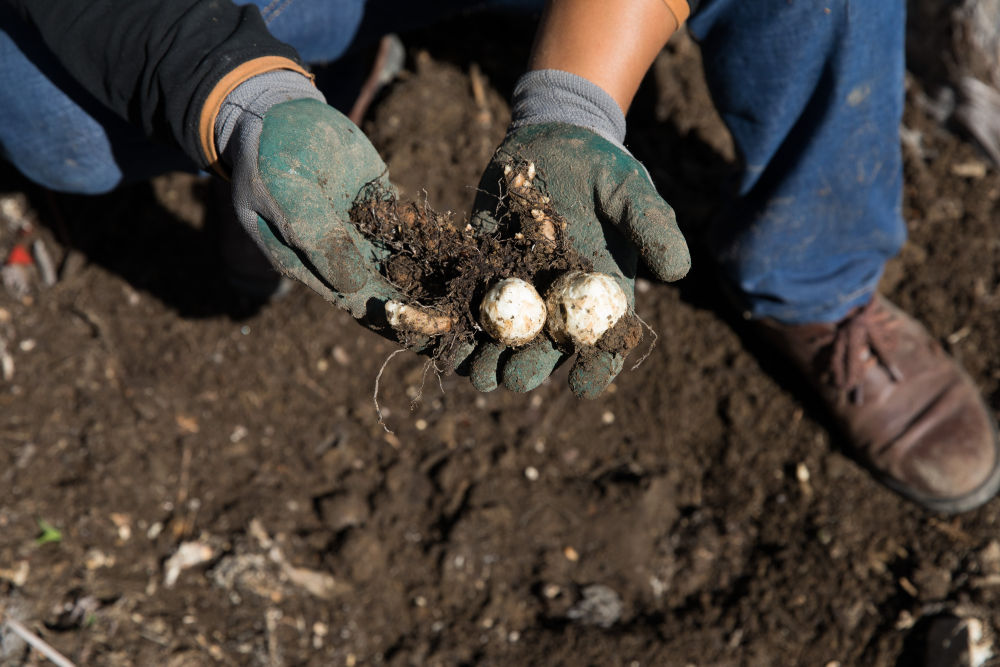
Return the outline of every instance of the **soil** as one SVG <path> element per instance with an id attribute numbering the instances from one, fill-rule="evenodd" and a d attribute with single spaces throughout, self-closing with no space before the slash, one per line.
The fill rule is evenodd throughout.
<path id="1" fill-rule="evenodd" d="M 457 347 L 474 345 L 479 330 L 491 333 L 488 326 L 481 326 L 479 307 L 488 291 L 504 279 L 519 278 L 543 294 L 559 275 L 592 268 L 588 260 L 575 251 L 564 232 L 566 224 L 534 178 L 534 165 L 508 165 L 495 194 L 498 201 L 496 220 L 487 229 L 473 219 L 438 213 L 425 201 L 403 202 L 382 187 L 366 187 L 350 212 L 351 220 L 385 257 L 382 274 L 402 295 L 401 299 L 414 314 L 407 323 L 390 321 L 399 340 L 407 347 L 429 351 L 438 367 L 451 368 Z M 609 339 L 611 351 L 630 351 L 621 344 L 615 350 Z"/>
<path id="2" fill-rule="evenodd" d="M 79 665 L 920 665 L 932 620 L 944 614 L 976 617 L 990 630 L 1000 625 L 1000 500 L 958 518 L 932 516 L 878 485 L 848 454 L 801 382 L 751 341 L 717 289 L 710 264 L 696 251 L 693 273 L 677 284 L 638 283 L 637 310 L 660 336 L 650 356 L 594 401 L 578 402 L 566 388 L 566 368 L 532 394 L 476 393 L 460 375 L 427 376 L 423 358 L 407 351 L 394 356 L 380 376 L 380 403 L 390 434 L 379 423 L 371 398 L 379 368 L 398 347 L 360 327 L 303 287 L 262 306 L 241 300 L 227 287 L 217 258 L 210 187 L 198 177 L 175 173 L 92 199 L 44 193 L 6 170 L 3 197 L 24 196 L 59 270 L 59 282 L 21 299 L 0 293 L 0 353 L 14 364 L 0 388 L 0 613 L 23 623 Z M 912 77 L 907 94 L 905 212 L 912 238 L 886 274 L 884 291 L 927 326 L 967 368 L 995 412 L 1000 405 L 1000 239 L 996 227 L 1000 175 L 976 150 L 929 117 L 920 81 Z M 510 31 L 502 49 L 481 38 L 484 23 L 462 22 L 442 32 L 408 35 L 408 70 L 371 111 L 363 126 L 387 161 L 404 200 L 425 197 L 438 210 L 468 211 L 480 171 L 504 133 L 510 85 L 526 51 L 531 26 L 488 19 L 485 26 Z M 692 238 L 721 203 L 720 188 L 732 171 L 732 148 L 709 103 L 693 44 L 681 37 L 660 56 L 634 107 L 628 144 L 645 163 Z M 45 662 L 6 631 L 0 661 L 15 665 Z M 18 239 L 6 223 L 0 229 L 4 252 Z"/>

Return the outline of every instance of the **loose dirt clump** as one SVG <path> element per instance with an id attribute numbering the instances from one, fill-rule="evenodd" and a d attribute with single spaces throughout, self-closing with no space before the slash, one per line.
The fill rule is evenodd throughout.
<path id="1" fill-rule="evenodd" d="M 445 317 L 452 323 L 442 334 L 440 323 L 434 326 L 436 348 L 434 355 L 450 362 L 460 345 L 470 343 L 481 329 L 478 319 L 478 306 L 487 290 L 501 279 L 515 277 L 529 282 L 542 294 L 558 276 L 570 270 L 591 271 L 591 262 L 572 247 L 566 235 L 567 221 L 556 211 L 532 162 L 510 160 L 504 167 L 497 205 L 491 216 L 477 217 L 470 222 L 458 221 L 452 213 L 438 213 L 425 202 L 404 202 L 380 185 L 372 184 L 361 193 L 351 212 L 351 221 L 387 255 L 382 267 L 385 278 L 402 292 L 407 302 L 438 323 Z M 634 316 L 623 318 L 622 326 L 632 334 L 608 336 L 600 348 L 626 352 L 638 344 L 642 332 Z M 425 347 L 429 331 L 396 324 L 400 339 L 408 347 Z"/>

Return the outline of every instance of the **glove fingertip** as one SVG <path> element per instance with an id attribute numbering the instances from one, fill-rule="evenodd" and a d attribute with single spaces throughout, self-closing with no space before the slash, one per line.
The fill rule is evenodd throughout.
<path id="1" fill-rule="evenodd" d="M 513 392 L 524 393 L 537 388 L 553 371 L 563 356 L 561 352 L 554 348 L 548 340 L 516 353 L 504 364 L 502 382 L 503 386 Z"/>
<path id="2" fill-rule="evenodd" d="M 578 398 L 587 399 L 594 399 L 599 396 L 622 370 L 624 363 L 624 356 L 601 351 L 579 356 L 569 374 L 569 384 L 572 391 Z"/>
<path id="3" fill-rule="evenodd" d="M 679 238 L 677 242 L 661 245 L 657 247 L 640 247 L 639 252 L 646 264 L 658 279 L 665 282 L 672 282 L 680 279 L 687 275 L 691 267 L 691 259 L 689 250 L 683 238 Z"/>
<path id="4" fill-rule="evenodd" d="M 461 343 L 457 348 L 454 353 L 452 365 L 456 373 L 462 376 L 471 376 L 471 364 L 475 350 L 475 346 L 471 343 Z"/>
<path id="5" fill-rule="evenodd" d="M 368 268 L 354 242 L 344 230 L 336 226 L 328 233 L 319 256 L 313 259 L 324 262 L 325 266 L 319 267 L 321 274 L 326 277 L 336 291 L 346 294 L 355 293 L 362 289 L 367 282 Z"/>
<path id="6" fill-rule="evenodd" d="M 470 381 L 475 389 L 484 393 L 493 392 L 499 385 L 499 378 L 498 367 L 504 348 L 491 343 L 483 343 L 473 354 L 469 369 L 469 375 Z"/>
<path id="7" fill-rule="evenodd" d="M 639 255 L 659 280 L 670 282 L 683 278 L 690 270 L 691 262 L 690 250 L 684 237 L 677 224 L 673 209 L 657 195 L 653 195 L 645 206 L 630 207 L 625 222 L 629 237 L 637 249 Z"/>

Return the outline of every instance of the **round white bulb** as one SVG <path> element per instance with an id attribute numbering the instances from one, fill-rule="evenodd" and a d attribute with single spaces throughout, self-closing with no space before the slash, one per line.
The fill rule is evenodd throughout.
<path id="1" fill-rule="evenodd" d="M 628 310 L 628 300 L 619 283 L 611 276 L 603 273 L 571 271 L 558 278 L 550 289 L 546 299 L 549 314 L 547 324 L 549 334 L 559 343 L 588 346 L 595 345 L 602 335 L 617 323 Z"/>
<path id="2" fill-rule="evenodd" d="M 519 346 L 530 342 L 543 329 L 546 319 L 546 304 L 531 284 L 518 278 L 507 278 L 499 282 L 487 291 L 480 306 L 480 322 L 484 330 L 496 340 L 506 345 Z"/>

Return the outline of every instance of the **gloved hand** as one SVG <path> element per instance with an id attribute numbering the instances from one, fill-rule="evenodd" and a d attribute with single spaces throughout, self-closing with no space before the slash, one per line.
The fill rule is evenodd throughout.
<path id="1" fill-rule="evenodd" d="M 474 207 L 473 223 L 486 230 L 497 225 L 498 201 L 502 206 L 503 165 L 532 162 L 555 210 L 568 222 L 566 232 L 573 248 L 593 263 L 593 269 L 616 277 L 629 299 L 630 307 L 634 305 L 634 280 L 639 256 L 659 279 L 672 282 L 686 275 L 690 265 L 689 253 L 671 207 L 658 195 L 644 167 L 624 149 L 625 118 L 615 101 L 602 89 L 580 77 L 553 69 L 527 73 L 514 90 L 513 120 L 507 136 L 484 173 Z M 535 388 L 567 357 L 545 337 L 508 355 L 502 346 L 492 341 L 480 342 L 469 361 L 469 375 L 474 386 L 481 391 L 491 391 L 500 384 L 519 393 Z M 606 388 L 623 367 L 624 355 L 603 352 L 578 358 L 570 373 L 569 384 L 576 396 L 594 398 Z"/>
<path id="2" fill-rule="evenodd" d="M 239 222 L 281 272 L 300 281 L 376 329 L 383 330 L 384 302 L 400 296 L 379 273 L 380 252 L 358 232 L 348 218 L 353 202 L 364 186 L 375 181 L 392 193 L 385 164 L 359 128 L 331 106 L 305 76 L 289 71 L 275 71 L 253 77 L 236 88 L 223 103 L 215 126 L 216 146 L 232 171 L 233 206 Z"/>

